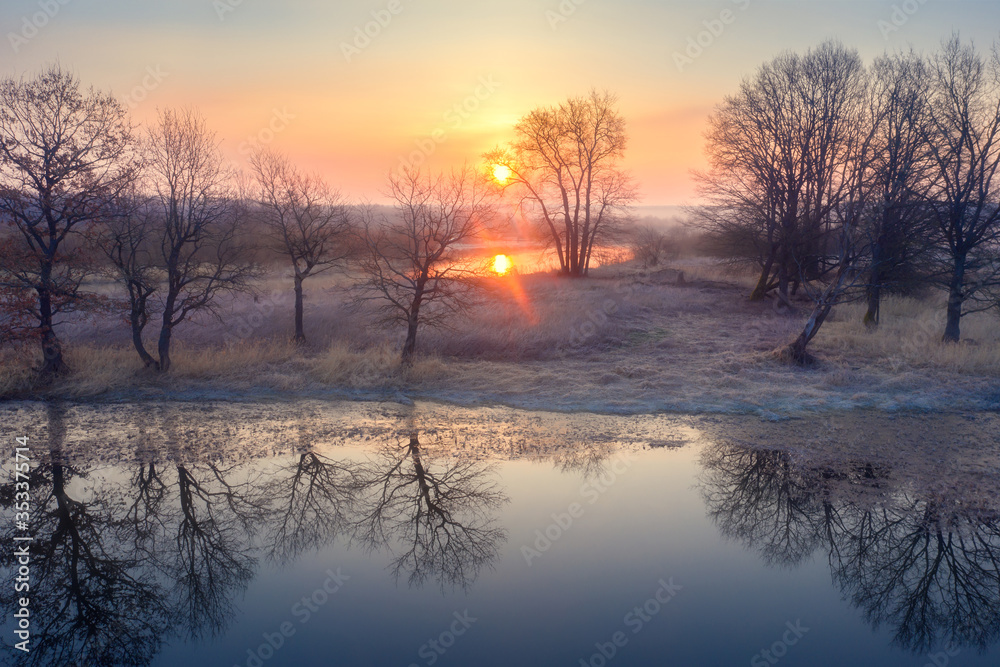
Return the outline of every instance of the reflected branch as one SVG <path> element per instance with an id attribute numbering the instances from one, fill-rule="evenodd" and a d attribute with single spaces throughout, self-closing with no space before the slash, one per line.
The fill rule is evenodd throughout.
<path id="1" fill-rule="evenodd" d="M 506 531 L 497 525 L 494 512 L 508 502 L 508 498 L 497 486 L 493 466 L 473 461 L 449 461 L 448 465 L 436 466 L 422 454 L 418 436 L 414 433 L 406 445 L 383 448 L 379 460 L 371 464 L 365 474 L 369 495 L 368 504 L 355 525 L 355 539 L 370 551 L 385 548 L 394 555 L 389 568 L 397 580 L 405 572 L 410 586 L 421 586 L 429 579 L 435 579 L 440 586 L 468 588 L 484 568 L 492 568 L 499 553 L 499 547 L 507 538 Z"/>

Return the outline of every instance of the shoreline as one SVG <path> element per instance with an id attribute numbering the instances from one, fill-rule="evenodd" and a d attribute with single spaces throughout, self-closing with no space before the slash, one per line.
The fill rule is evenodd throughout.
<path id="1" fill-rule="evenodd" d="M 773 421 L 755 415 L 675 414 L 618 415 L 521 410 L 502 406 L 465 407 L 420 400 L 411 404 L 307 398 L 295 401 L 229 400 L 203 397 L 197 402 L 174 401 L 86 403 L 82 404 L 24 402 L 0 404 L 8 431 L 30 436 L 37 456 L 94 464 L 169 460 L 238 462 L 262 457 L 319 452 L 331 455 L 343 446 L 371 451 L 403 442 L 418 431 L 428 456 L 495 461 L 528 460 L 584 470 L 619 453 L 691 446 L 706 452 L 728 447 L 770 455 L 778 451 L 800 469 L 850 487 L 870 468 L 890 472 L 900 491 L 917 490 L 933 499 L 961 498 L 962 506 L 994 506 L 1000 482 L 1000 412 L 904 413 L 887 414 L 869 411 L 830 413 Z"/>
<path id="2" fill-rule="evenodd" d="M 720 403 L 685 409 L 679 406 L 657 405 L 657 399 L 606 406 L 569 402 L 550 402 L 531 394 L 512 396 L 476 395 L 459 398 L 456 391 L 415 390 L 399 387 L 365 389 L 328 387 L 297 391 L 283 391 L 264 386 L 235 389 L 216 384 L 191 382 L 184 386 L 174 386 L 167 390 L 149 385 L 126 391 L 116 390 L 83 396 L 67 393 L 34 393 L 0 398 L 0 406 L 28 403 L 59 403 L 77 406 L 211 402 L 241 404 L 273 404 L 305 402 L 368 404 L 386 404 L 411 407 L 416 403 L 459 409 L 506 409 L 520 412 L 617 417 L 757 417 L 764 422 L 778 422 L 834 415 L 874 415 L 886 417 L 926 415 L 1000 414 L 1000 382 L 996 386 L 997 397 L 977 399 L 968 396 L 958 402 L 953 395 L 946 405 L 911 404 L 884 406 L 870 404 L 811 406 L 804 403 L 800 405 L 758 406 Z"/>

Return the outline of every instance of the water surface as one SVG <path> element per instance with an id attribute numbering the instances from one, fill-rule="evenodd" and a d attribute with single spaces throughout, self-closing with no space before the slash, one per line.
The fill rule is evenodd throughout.
<path id="1" fill-rule="evenodd" d="M 995 665 L 1000 657 L 1000 523 L 983 500 L 924 492 L 893 468 L 864 460 L 806 466 L 780 442 L 739 445 L 703 434 L 674 418 L 553 415 L 481 410 L 454 421 L 431 409 L 317 404 L 284 406 L 163 404 L 129 408 L 23 404 L 11 409 L 7 423 L 32 433 L 32 653 L 12 651 L 10 618 L 3 629 L 9 665 L 245 666 L 278 665 L 844 665 Z M 3 560 L 2 604 L 12 610 L 13 568 L 9 549 Z M 6 544 L 17 534 L 12 519 L 13 487 L 2 486 Z"/>

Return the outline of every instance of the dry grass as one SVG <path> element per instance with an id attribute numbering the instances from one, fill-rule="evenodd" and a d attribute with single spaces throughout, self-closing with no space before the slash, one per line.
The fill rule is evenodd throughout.
<path id="1" fill-rule="evenodd" d="M 172 365 L 172 373 L 182 378 L 197 380 L 216 379 L 222 377 L 233 379 L 250 379 L 263 369 L 288 364 L 300 354 L 291 340 L 251 340 L 220 348 L 179 346 L 171 353 Z"/>
<path id="2" fill-rule="evenodd" d="M 31 368 L 37 363 L 28 350 L 19 347 L 0 349 L 0 398 L 7 396 L 22 394 L 30 390 L 34 382 L 35 374 Z"/>
<path id="3" fill-rule="evenodd" d="M 455 323 L 452 330 L 428 330 L 423 333 L 423 350 L 448 358 L 518 361 L 554 359 L 568 354 L 611 349 L 623 345 L 629 336 L 630 322 L 638 315 L 632 300 L 619 298 L 627 290 L 619 290 L 620 283 L 609 279 L 587 280 L 566 280 L 543 274 L 521 277 L 517 283 L 505 282 L 484 301 Z"/>
<path id="4" fill-rule="evenodd" d="M 180 391 L 206 385 L 223 390 L 236 391 L 266 389 L 284 392 L 296 392 L 334 388 L 373 390 L 394 390 L 433 381 L 441 375 L 445 366 L 436 356 L 421 357 L 410 367 L 400 366 L 398 351 L 386 345 L 358 351 L 339 344 L 317 354 L 298 347 L 290 341 L 252 341 L 231 346 L 196 348 L 179 345 L 172 353 L 172 369 L 166 376 L 144 368 L 132 347 L 116 346 L 101 347 L 77 346 L 66 349 L 66 360 L 71 372 L 47 386 L 37 384 L 34 370 L 38 361 L 30 354 L 7 351 L 0 355 L 0 398 L 29 395 L 56 396 L 73 399 L 93 398 L 103 395 L 149 389 Z"/>
<path id="5" fill-rule="evenodd" d="M 399 388 L 409 384 L 431 381 L 442 374 L 444 366 L 440 359 L 433 357 L 418 358 L 411 367 L 400 366 L 398 350 L 385 345 L 366 350 L 353 350 L 342 344 L 333 345 L 326 353 L 311 358 L 307 372 L 309 377 L 325 385 L 364 389 L 376 387 L 383 388 Z"/>
<path id="6" fill-rule="evenodd" d="M 861 323 L 866 307 L 857 303 L 842 305 L 836 309 L 833 320 L 826 324 L 816 339 L 816 349 L 835 355 L 838 359 L 855 363 L 871 363 L 895 372 L 911 369 L 931 369 L 963 374 L 1000 377 L 1000 324 L 993 313 L 970 314 L 962 319 L 962 342 L 958 344 L 943 343 L 940 339 L 945 325 L 943 299 L 889 298 L 882 304 L 880 327 L 871 332 Z"/>
<path id="7" fill-rule="evenodd" d="M 777 362 L 771 353 L 802 330 L 803 316 L 778 313 L 767 303 L 749 303 L 747 286 L 710 261 L 694 259 L 669 267 L 688 271 L 686 286 L 676 285 L 669 275 L 623 266 L 600 268 L 588 279 L 568 280 L 542 274 L 497 281 L 493 292 L 449 331 L 420 329 L 417 363 L 405 369 L 398 362 L 402 330 L 374 325 L 371 312 L 347 306 L 344 292 L 315 285 L 305 314 L 311 345 L 299 348 L 287 339 L 290 314 L 283 305 L 236 301 L 225 320 L 201 322 L 178 332 L 172 372 L 165 377 L 143 369 L 128 342 L 94 343 L 104 335 L 80 322 L 79 331 L 66 342 L 72 373 L 41 393 L 82 399 L 112 393 L 168 395 L 188 389 L 235 393 L 266 390 L 302 395 L 341 391 L 403 393 L 464 403 L 492 401 L 520 407 L 643 412 L 647 411 L 788 413 L 859 408 L 894 409 L 981 409 L 1000 402 L 1000 328 L 994 313 L 965 317 L 962 335 L 976 343 L 941 345 L 944 307 L 940 300 L 889 299 L 883 304 L 882 327 L 872 334 L 861 323 L 863 306 L 853 303 L 837 308 L 810 348 L 822 363 L 805 370 Z M 0 358 L 0 396 L 27 395 L 32 363 L 6 351 Z M 238 324 L 265 307 L 270 310 L 249 329 Z M 232 345 L 233 331 L 243 331 Z"/>

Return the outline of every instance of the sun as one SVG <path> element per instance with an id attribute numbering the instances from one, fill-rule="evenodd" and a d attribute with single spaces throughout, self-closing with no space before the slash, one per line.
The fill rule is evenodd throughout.
<path id="1" fill-rule="evenodd" d="M 512 170 L 507 165 L 498 164 L 493 167 L 493 176 L 495 180 L 501 184 L 506 184 L 512 174 Z"/>
<path id="2" fill-rule="evenodd" d="M 506 275 L 513 268 L 513 264 L 508 256 L 501 254 L 495 256 L 493 260 L 492 268 L 495 273 L 501 276 Z"/>

